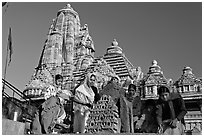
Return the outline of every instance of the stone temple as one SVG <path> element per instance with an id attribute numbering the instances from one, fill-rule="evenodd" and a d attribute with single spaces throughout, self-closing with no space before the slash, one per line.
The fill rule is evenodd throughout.
<path id="1" fill-rule="evenodd" d="M 88 72 L 94 72 L 97 76 L 97 87 L 100 91 L 114 75 L 119 78 L 121 87 L 127 90 L 127 86 L 131 83 L 135 84 L 137 88 L 137 92 L 139 92 L 144 105 L 146 100 L 151 99 L 156 100 L 158 97 L 157 88 L 162 85 L 170 86 L 171 92 L 179 92 L 184 99 L 188 112 L 185 118 L 186 123 L 185 130 L 188 131 L 192 131 L 196 130 L 201 133 L 202 121 L 201 107 L 202 101 L 202 79 L 197 78 L 193 73 L 191 67 L 185 67 L 182 74 L 178 80 L 167 79 L 163 73 L 162 69 L 157 61 L 153 60 L 150 66 L 147 74 L 144 74 L 139 66 L 134 66 L 125 55 L 117 40 L 113 38 L 112 44 L 107 45 L 107 49 L 103 56 L 96 57 L 94 54 L 97 49 L 97 44 L 95 47 L 92 37 L 90 36 L 87 24 L 81 25 L 79 15 L 71 6 L 69 3 L 66 6 L 58 11 L 56 16 L 53 20 L 48 31 L 47 39 L 45 41 L 40 58 L 39 63 L 24 90 L 23 93 L 34 101 L 37 107 L 45 100 L 44 95 L 45 94 L 43 89 L 47 87 L 47 85 L 54 85 L 54 76 L 57 74 L 61 74 L 65 81 L 62 88 L 71 91 L 83 80 L 84 75 Z M 71 116 L 72 111 L 71 102 L 66 102 L 65 106 L 68 108 L 68 112 Z M 92 130 L 89 126 L 86 130 Z"/>

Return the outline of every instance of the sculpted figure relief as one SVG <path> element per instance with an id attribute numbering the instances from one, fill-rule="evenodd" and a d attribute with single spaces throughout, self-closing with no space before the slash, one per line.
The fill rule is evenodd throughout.
<path id="1" fill-rule="evenodd" d="M 90 111 L 90 115 L 87 121 L 87 125 L 85 129 L 86 129 L 86 133 L 95 133 L 93 134 L 101 133 L 105 134 L 112 133 L 119 133 L 119 124 L 120 126 L 119 120 L 118 109 L 113 100 L 111 96 L 103 95 L 97 103 L 93 105 L 93 107 Z"/>
<path id="2" fill-rule="evenodd" d="M 82 59 L 81 64 L 81 69 L 85 69 L 89 67 L 87 66 L 90 66 L 93 60 L 93 59 L 89 57 L 84 57 L 86 58 Z"/>

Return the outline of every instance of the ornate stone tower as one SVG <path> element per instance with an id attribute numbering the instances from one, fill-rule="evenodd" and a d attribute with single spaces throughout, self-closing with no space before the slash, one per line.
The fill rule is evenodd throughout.
<path id="1" fill-rule="evenodd" d="M 183 98 L 185 102 L 186 107 L 188 111 L 188 112 L 185 117 L 185 122 L 186 124 L 185 129 L 194 132 L 194 130 L 198 130 L 195 132 L 201 132 L 202 130 L 202 80 L 196 77 L 193 73 L 192 68 L 188 67 L 184 67 L 182 71 L 184 71 L 183 72 L 180 78 L 176 81 L 175 81 L 174 85 L 176 88 L 178 93 L 180 93 Z"/>
<path id="2" fill-rule="evenodd" d="M 89 34 L 87 23 L 82 28 L 81 26 L 79 16 L 77 12 L 72 8 L 70 4 L 65 5 L 67 6 L 58 11 L 56 18 L 53 19 L 51 25 L 49 29 L 47 38 L 44 45 L 42 53 L 40 59 L 39 64 L 29 82 L 26 86 L 24 93 L 32 97 L 43 96 L 42 90 L 48 85 L 50 84 L 54 85 L 55 82 L 53 77 L 57 74 L 61 74 L 64 79 L 64 83 L 62 88 L 70 90 L 74 88 L 74 82 L 81 79 L 75 79 L 73 71 L 87 68 L 92 62 L 94 59 L 94 53 L 95 51 L 93 42 L 91 37 Z"/>
<path id="3" fill-rule="evenodd" d="M 156 60 L 154 60 L 153 59 L 152 64 L 149 68 L 149 72 L 144 76 L 140 83 L 141 83 L 140 86 L 142 96 L 146 98 L 147 99 L 152 98 L 156 98 L 158 97 L 157 92 L 157 90 L 158 86 L 165 85 L 167 85 L 167 80 L 163 74 L 163 71 L 162 71 L 160 66 L 158 65 Z"/>
<path id="4" fill-rule="evenodd" d="M 132 64 L 126 57 L 122 51 L 122 50 L 121 46 L 120 48 L 118 43 L 115 38 L 109 48 L 108 46 L 106 53 L 103 57 L 103 58 L 107 63 L 108 64 L 109 64 L 120 78 L 123 83 L 128 77 L 131 77 L 132 68 L 133 70 L 134 66 Z"/>

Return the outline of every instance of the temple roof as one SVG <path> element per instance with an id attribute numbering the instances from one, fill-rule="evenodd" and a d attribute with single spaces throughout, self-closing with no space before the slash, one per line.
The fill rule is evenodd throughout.
<path id="1" fill-rule="evenodd" d="M 130 76 L 131 70 L 134 66 L 131 63 L 122 52 L 122 47 L 121 49 L 118 45 L 118 42 L 114 39 L 111 46 L 107 48 L 107 52 L 106 53 L 103 57 L 103 58 L 107 63 L 108 64 L 112 67 L 116 74 L 117 75 L 121 78 L 124 77 Z"/>
<path id="2" fill-rule="evenodd" d="M 76 16 L 78 16 L 78 13 L 72 8 L 70 4 L 67 4 L 66 7 L 63 8 L 58 11 L 57 16 L 62 12 L 68 12 L 72 13 Z"/>
<path id="3" fill-rule="evenodd" d="M 118 46 L 118 41 L 117 43 L 116 39 L 114 39 L 110 47 L 107 48 L 107 53 L 105 54 L 114 53 L 118 53 L 122 54 L 122 48 Z"/>
<path id="4" fill-rule="evenodd" d="M 152 64 L 149 68 L 149 72 L 144 76 L 142 80 L 144 85 L 160 85 L 167 84 L 167 80 L 163 74 L 162 70 L 161 72 L 161 67 L 158 65 L 156 60 L 154 60 L 153 59 Z"/>
<path id="5" fill-rule="evenodd" d="M 196 77 L 195 76 L 193 73 L 191 68 L 189 67 L 184 67 L 183 69 L 183 73 L 179 79 L 175 82 L 175 85 L 179 86 L 186 85 L 187 85 L 202 84 L 202 81 Z"/>
<path id="6" fill-rule="evenodd" d="M 149 74 L 158 73 L 163 73 L 161 70 L 161 68 L 158 64 L 157 66 L 157 61 L 155 60 L 152 61 L 152 66 L 149 67 L 149 73 L 148 71 Z"/>

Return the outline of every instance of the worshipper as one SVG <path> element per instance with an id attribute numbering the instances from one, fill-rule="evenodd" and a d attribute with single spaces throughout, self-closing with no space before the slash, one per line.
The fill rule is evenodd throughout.
<path id="1" fill-rule="evenodd" d="M 142 114 L 146 115 L 145 116 L 144 120 L 141 126 L 140 132 L 145 133 L 157 133 L 158 126 L 156 118 L 156 104 L 154 100 L 153 99 L 149 99 L 145 101 L 144 108 L 142 112 Z"/>
<path id="2" fill-rule="evenodd" d="M 100 96 L 107 95 L 111 96 L 113 100 L 118 108 L 119 119 L 119 125 L 118 123 L 119 128 L 118 129 L 120 133 L 133 133 L 133 119 L 132 117 L 133 115 L 131 103 L 126 99 L 125 95 L 125 91 L 119 84 L 119 78 L 117 76 L 113 76 L 106 86 L 104 87 L 100 93 Z M 131 90 L 129 94 L 132 95 L 132 91 Z M 130 99 L 130 97 L 127 98 Z M 133 93 L 135 90 L 134 88 L 134 90 Z"/>
<path id="3" fill-rule="evenodd" d="M 98 92 L 98 89 L 96 85 L 96 75 L 91 75 L 90 80 L 90 85 L 95 95 L 94 98 L 94 103 L 96 103 L 100 100 L 100 96 Z"/>
<path id="4" fill-rule="evenodd" d="M 141 128 L 141 124 L 143 120 L 143 117 L 141 113 L 142 105 L 141 99 L 140 92 L 136 90 L 136 86 L 134 84 L 130 84 L 129 87 L 129 89 L 130 87 L 133 92 L 134 90 L 133 98 L 132 96 L 133 100 L 132 102 L 133 106 L 133 113 L 134 129 L 135 131 Z"/>
<path id="5" fill-rule="evenodd" d="M 129 84 L 128 89 L 128 91 L 126 95 L 127 100 L 131 103 L 132 110 L 131 114 L 131 118 L 134 119 L 130 121 L 133 122 L 133 132 L 131 133 L 134 133 L 136 125 L 138 125 L 139 122 L 137 122 L 142 120 L 140 120 L 141 116 L 141 107 L 142 105 L 140 95 L 138 91 L 136 91 L 136 85 L 132 84 Z"/>
<path id="6" fill-rule="evenodd" d="M 105 95 L 103 94 L 111 96 L 114 102 L 117 103 L 121 95 L 121 94 L 125 95 L 125 90 L 121 87 L 119 85 L 119 78 L 117 76 L 113 76 L 110 81 L 108 81 L 107 85 L 104 86 L 102 90 L 99 94 L 101 95 L 99 96 Z"/>
<path id="7" fill-rule="evenodd" d="M 36 111 L 35 117 L 31 125 L 31 129 L 33 134 L 50 134 L 52 133 L 55 126 L 58 122 L 58 124 L 63 123 L 63 121 L 66 116 L 66 114 L 64 108 L 64 102 L 65 98 L 68 101 L 71 96 L 71 92 L 63 90 L 61 90 L 61 87 L 63 82 L 63 78 L 61 75 L 57 74 L 55 77 L 55 81 L 56 87 L 50 86 L 45 90 L 47 90 L 45 94 L 45 102 L 42 103 L 39 108 L 38 111 Z"/>
<path id="8" fill-rule="evenodd" d="M 135 96 L 136 90 L 136 86 L 132 84 L 129 84 L 128 89 L 128 91 L 125 96 L 126 97 L 122 96 L 121 97 L 121 102 L 120 102 L 125 111 L 121 111 L 120 114 L 125 120 L 126 118 L 126 121 L 121 121 L 121 132 L 132 133 L 134 133 L 134 129 L 133 116 L 133 101 Z"/>
<path id="9" fill-rule="evenodd" d="M 158 89 L 158 93 L 159 97 L 157 104 L 157 109 L 156 113 L 157 121 L 159 126 L 158 131 L 160 134 L 169 135 L 180 135 L 184 134 L 184 116 L 185 116 L 187 112 L 184 101 L 180 94 L 176 93 L 170 93 L 170 91 L 168 87 L 164 86 L 160 86 Z"/>
<path id="10" fill-rule="evenodd" d="M 73 127 L 74 133 L 84 133 L 85 131 L 86 122 L 88 118 L 90 112 L 89 110 L 92 105 L 94 101 L 94 97 L 95 95 L 91 87 L 91 83 L 90 78 L 95 76 L 94 74 L 88 73 L 85 79 L 81 85 L 75 89 L 75 94 L 73 99 L 74 103 L 73 102 L 74 116 L 74 123 Z"/>

